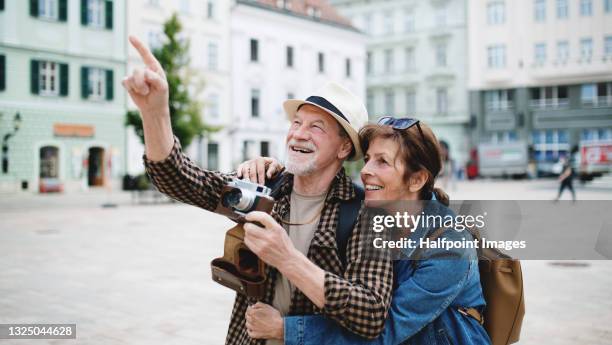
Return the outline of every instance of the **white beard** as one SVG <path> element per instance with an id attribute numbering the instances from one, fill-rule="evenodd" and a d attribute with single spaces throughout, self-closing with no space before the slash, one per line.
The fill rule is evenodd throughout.
<path id="1" fill-rule="evenodd" d="M 313 156 L 306 161 L 302 160 L 297 160 L 292 154 L 291 150 L 287 147 L 286 154 L 286 158 L 285 167 L 288 172 L 294 175 L 299 176 L 303 176 L 308 175 L 312 173 L 317 169 L 316 162 L 316 153 L 311 155 Z"/>

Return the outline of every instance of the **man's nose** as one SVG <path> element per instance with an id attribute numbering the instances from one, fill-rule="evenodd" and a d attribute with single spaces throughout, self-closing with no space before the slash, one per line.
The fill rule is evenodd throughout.
<path id="1" fill-rule="evenodd" d="M 304 126 L 301 126 L 294 130 L 293 134 L 293 138 L 297 140 L 308 140 L 309 138 L 309 134 L 307 130 Z"/>

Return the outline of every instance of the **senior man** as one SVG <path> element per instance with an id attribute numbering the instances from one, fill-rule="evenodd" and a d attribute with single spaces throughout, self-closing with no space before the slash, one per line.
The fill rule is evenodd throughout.
<path id="1" fill-rule="evenodd" d="M 342 167 L 346 158 L 357 159 L 362 155 L 356 131 L 367 121 L 367 110 L 357 98 L 341 86 L 330 82 L 307 100 L 288 100 L 283 105 L 291 124 L 286 140 L 287 159 L 286 164 L 287 174 L 274 207 L 273 218 L 261 213 L 250 213 L 247 219 L 265 226 L 267 230 L 250 223 L 246 225 L 245 242 L 253 252 L 268 264 L 265 296 L 261 302 L 272 305 L 286 315 L 303 315 L 322 313 L 334 319 L 350 331 L 367 338 L 376 337 L 383 329 L 392 290 L 392 263 L 386 256 L 378 260 L 365 259 L 358 247 L 361 233 L 353 230 L 346 249 L 346 265 L 339 258 L 335 234 L 337 228 L 340 203 L 357 197 L 354 186 Z M 131 76 L 124 78 L 122 83 L 141 112 L 145 141 L 145 167 L 154 185 L 162 192 L 180 201 L 212 211 L 217 207 L 222 187 L 236 175 L 203 170 L 181 152 L 180 144 L 172 132 L 169 113 L 167 81 L 162 67 L 148 49 L 135 37 L 129 38 L 146 65 L 145 69 L 136 69 Z M 225 344 L 265 344 L 264 337 L 282 340 L 283 334 L 269 335 L 254 334 L 249 331 L 245 316 L 248 305 L 245 295 L 237 294 Z M 273 344 L 278 340 L 270 339 L 266 344 Z"/>

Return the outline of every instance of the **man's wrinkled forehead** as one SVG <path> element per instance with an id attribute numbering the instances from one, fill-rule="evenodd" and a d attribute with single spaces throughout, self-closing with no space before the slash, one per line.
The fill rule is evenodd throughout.
<path id="1" fill-rule="evenodd" d="M 308 104 L 302 104 L 298 109 L 296 113 L 295 117 L 303 121 L 314 122 L 323 122 L 327 126 L 340 126 L 337 120 L 331 115 L 325 111 L 318 107 Z"/>

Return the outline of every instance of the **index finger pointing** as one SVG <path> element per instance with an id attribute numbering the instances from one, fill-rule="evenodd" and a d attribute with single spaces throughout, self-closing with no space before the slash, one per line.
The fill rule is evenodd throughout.
<path id="1" fill-rule="evenodd" d="M 161 66 L 157 60 L 151 52 L 139 39 L 134 36 L 129 36 L 129 40 L 133 47 L 137 50 L 143 61 L 147 66 L 154 71 L 158 72 L 162 71 Z"/>

